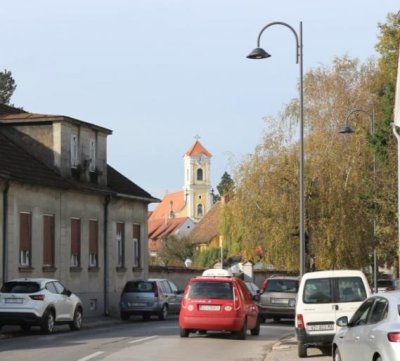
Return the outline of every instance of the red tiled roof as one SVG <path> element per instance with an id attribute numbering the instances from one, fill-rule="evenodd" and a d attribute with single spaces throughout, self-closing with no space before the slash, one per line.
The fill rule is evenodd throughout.
<path id="1" fill-rule="evenodd" d="M 212 157 L 212 154 L 209 152 L 207 150 L 197 139 L 194 144 L 186 151 L 185 155 L 191 156 L 192 157 L 197 155 L 202 154 L 208 157 Z"/>
<path id="2" fill-rule="evenodd" d="M 159 219 L 163 221 L 168 217 L 171 210 L 171 201 L 172 203 L 172 211 L 175 213 L 179 211 L 183 208 L 185 204 L 184 195 L 183 191 L 172 193 L 167 193 L 165 196 L 149 217 L 149 221 Z"/>
<path id="3" fill-rule="evenodd" d="M 208 243 L 212 240 L 219 235 L 219 222 L 221 214 L 222 209 L 221 202 L 217 202 L 205 215 L 199 222 L 193 230 L 189 235 L 189 236 L 193 243 L 204 243 L 204 244 Z"/>
<path id="4" fill-rule="evenodd" d="M 149 220 L 148 225 L 148 229 L 149 249 L 152 251 L 156 251 L 160 249 L 161 245 L 161 240 L 165 239 L 169 236 L 175 234 L 178 229 L 185 223 L 188 217 L 180 217 L 178 218 L 173 218 L 167 219 L 167 221 L 159 219 L 155 220 Z"/>

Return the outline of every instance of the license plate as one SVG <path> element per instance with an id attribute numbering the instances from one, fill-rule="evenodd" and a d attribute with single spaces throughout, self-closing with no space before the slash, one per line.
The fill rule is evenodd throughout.
<path id="1" fill-rule="evenodd" d="M 272 304 L 276 304 L 287 305 L 288 303 L 288 299 L 282 299 L 276 298 L 272 298 L 271 301 Z"/>
<path id="2" fill-rule="evenodd" d="M 204 311 L 218 311 L 220 310 L 220 306 L 218 305 L 199 305 L 199 310 Z"/>
<path id="3" fill-rule="evenodd" d="M 132 307 L 142 307 L 146 306 L 146 303 L 141 303 L 135 302 L 137 303 L 129 303 L 129 306 Z"/>
<path id="4" fill-rule="evenodd" d="M 19 298 L 6 298 L 5 301 L 6 304 L 21 304 L 23 303 L 23 299 Z"/>
<path id="5" fill-rule="evenodd" d="M 307 330 L 310 331 L 330 331 L 334 329 L 334 325 L 332 324 L 322 324 L 318 325 L 307 325 Z"/>

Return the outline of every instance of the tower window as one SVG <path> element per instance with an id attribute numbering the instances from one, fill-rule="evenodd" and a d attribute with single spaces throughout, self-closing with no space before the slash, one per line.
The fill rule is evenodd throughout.
<path id="1" fill-rule="evenodd" d="M 198 170 L 197 168 L 197 180 L 199 181 L 203 181 L 203 171 L 200 167 Z"/>
<path id="2" fill-rule="evenodd" d="M 203 215 L 203 206 L 202 204 L 198 204 L 197 209 L 197 215 L 198 217 L 202 217 Z"/>

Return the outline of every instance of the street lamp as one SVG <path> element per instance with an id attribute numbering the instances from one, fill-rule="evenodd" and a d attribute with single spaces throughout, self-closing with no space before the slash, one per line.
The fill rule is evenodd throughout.
<path id="1" fill-rule="evenodd" d="M 263 32 L 272 25 L 281 25 L 290 29 L 295 36 L 296 44 L 296 64 L 299 64 L 300 72 L 300 87 L 299 91 L 300 95 L 300 139 L 299 184 L 299 214 L 300 218 L 299 227 L 300 238 L 299 267 L 300 277 L 305 273 L 305 238 L 304 221 L 305 217 L 304 196 L 304 118 L 303 83 L 303 51 L 302 28 L 302 22 L 300 22 L 299 31 L 299 35 L 289 24 L 282 22 L 273 22 L 266 25 L 260 32 L 257 39 L 257 47 L 246 57 L 250 59 L 265 59 L 272 56 L 260 47 L 260 39 Z"/>
<path id="2" fill-rule="evenodd" d="M 369 128 L 370 135 L 374 135 L 375 131 L 375 122 L 374 111 L 370 113 L 362 109 L 357 108 L 352 110 L 346 115 L 345 122 L 345 127 L 340 130 L 339 133 L 344 134 L 350 134 L 354 132 L 352 128 L 349 125 L 349 120 L 352 115 L 356 113 L 364 113 L 369 117 L 370 121 L 370 130 Z M 375 244 L 374 244 L 373 256 L 374 272 L 374 289 L 377 293 L 377 257 Z M 375 153 L 373 156 L 373 180 L 375 186 L 376 178 L 376 164 Z M 373 239 L 374 243 L 375 243 L 376 233 L 376 218 L 374 214 L 373 225 Z"/>

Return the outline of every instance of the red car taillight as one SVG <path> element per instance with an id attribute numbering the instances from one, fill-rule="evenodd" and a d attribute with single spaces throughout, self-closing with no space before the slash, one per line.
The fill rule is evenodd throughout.
<path id="1" fill-rule="evenodd" d="M 233 290 L 234 300 L 234 307 L 235 311 L 240 309 L 241 306 L 240 301 L 238 290 L 237 290 L 235 286 Z"/>
<path id="2" fill-rule="evenodd" d="M 400 332 L 389 332 L 387 335 L 388 340 L 391 342 L 400 342 Z"/>
<path id="3" fill-rule="evenodd" d="M 299 329 L 303 329 L 305 328 L 303 316 L 302 314 L 298 314 L 297 317 L 297 328 Z"/>
<path id="4" fill-rule="evenodd" d="M 33 300 L 40 301 L 44 301 L 45 297 L 45 295 L 41 294 L 37 295 L 30 295 L 29 297 Z"/>

